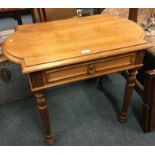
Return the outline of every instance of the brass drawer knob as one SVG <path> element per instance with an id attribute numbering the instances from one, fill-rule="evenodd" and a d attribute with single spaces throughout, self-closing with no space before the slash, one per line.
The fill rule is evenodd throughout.
<path id="1" fill-rule="evenodd" d="M 96 68 L 95 65 L 89 65 L 88 68 L 88 74 L 94 74 L 96 72 Z"/>

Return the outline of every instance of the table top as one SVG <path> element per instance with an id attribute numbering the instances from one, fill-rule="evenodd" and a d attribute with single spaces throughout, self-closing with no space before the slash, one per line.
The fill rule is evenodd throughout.
<path id="1" fill-rule="evenodd" d="M 11 61 L 21 64 L 23 73 L 28 73 L 46 69 L 51 68 L 68 65 L 74 63 L 78 63 L 110 56 L 117 55 L 123 53 L 127 53 L 148 48 L 150 45 L 144 39 L 145 34 L 143 30 L 140 26 L 133 22 L 126 19 L 106 14 L 98 15 L 84 17 L 75 17 L 75 18 L 58 21 L 42 23 L 24 25 L 16 27 L 16 32 L 9 37 L 4 43 L 2 49 L 4 55 Z"/>

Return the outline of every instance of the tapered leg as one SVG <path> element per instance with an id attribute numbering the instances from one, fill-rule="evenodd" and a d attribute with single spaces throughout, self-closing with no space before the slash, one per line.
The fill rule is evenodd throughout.
<path id="1" fill-rule="evenodd" d="M 52 145 L 54 144 L 54 140 L 51 130 L 49 118 L 48 112 L 47 105 L 43 92 L 39 91 L 40 92 L 35 92 L 35 95 L 37 103 L 37 107 L 40 114 L 40 116 L 42 120 L 45 130 L 46 138 L 46 142 L 48 145 Z"/>
<path id="2" fill-rule="evenodd" d="M 131 70 L 130 69 L 129 74 L 126 84 L 124 95 L 123 105 L 120 115 L 120 121 L 121 123 L 125 123 L 127 119 L 128 109 L 129 104 L 131 97 L 132 93 L 134 89 L 136 78 L 137 71 L 135 70 Z"/>
<path id="3" fill-rule="evenodd" d="M 36 18 L 34 10 L 34 8 L 32 8 L 31 11 L 32 19 L 33 23 L 36 23 Z"/>
<path id="4" fill-rule="evenodd" d="M 22 25 L 22 21 L 21 14 L 18 12 L 16 12 L 16 18 L 19 25 Z"/>

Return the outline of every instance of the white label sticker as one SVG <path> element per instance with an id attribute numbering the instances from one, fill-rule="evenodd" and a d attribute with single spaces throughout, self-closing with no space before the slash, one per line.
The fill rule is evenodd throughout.
<path id="1" fill-rule="evenodd" d="M 91 51 L 87 49 L 88 50 L 82 50 L 81 53 L 86 54 L 84 53 L 89 53 Z"/>

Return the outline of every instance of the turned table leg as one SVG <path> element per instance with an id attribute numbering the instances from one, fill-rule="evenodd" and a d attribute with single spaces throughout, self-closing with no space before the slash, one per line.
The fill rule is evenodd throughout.
<path id="1" fill-rule="evenodd" d="M 125 88 L 123 103 L 123 105 L 120 115 L 120 121 L 121 123 L 125 123 L 127 118 L 128 110 L 128 108 L 131 96 L 134 89 L 136 78 L 137 71 L 135 70 L 130 70 L 129 72 L 129 76 L 128 76 Z"/>
<path id="2" fill-rule="evenodd" d="M 46 142 L 48 145 L 52 145 L 54 143 L 54 139 L 52 134 L 50 125 L 49 116 L 48 112 L 47 105 L 43 92 L 39 91 L 40 92 L 35 92 L 36 101 L 38 110 L 40 114 L 40 116 L 42 120 L 45 130 L 46 138 Z"/>

